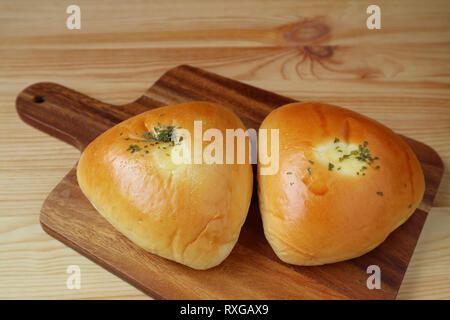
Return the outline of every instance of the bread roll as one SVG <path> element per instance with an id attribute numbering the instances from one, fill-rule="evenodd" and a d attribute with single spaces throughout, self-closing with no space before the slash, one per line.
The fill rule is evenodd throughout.
<path id="1" fill-rule="evenodd" d="M 77 178 L 82 191 L 102 216 L 106 218 L 115 228 L 139 246 L 152 253 L 188 266 L 195 269 L 207 269 L 218 265 L 229 255 L 237 240 L 248 211 L 251 198 L 253 178 L 251 164 L 178 164 L 172 160 L 172 148 L 183 146 L 187 141 L 169 142 L 162 142 L 162 136 L 171 130 L 175 136 L 179 129 L 187 129 L 192 136 L 192 151 L 194 143 L 194 121 L 202 121 L 203 132 L 210 128 L 219 129 L 225 137 L 225 129 L 245 128 L 240 119 L 230 110 L 220 105 L 204 102 L 192 102 L 154 109 L 131 118 L 109 129 L 89 144 L 82 154 L 77 167 Z M 203 142 L 203 148 L 210 143 Z"/>
<path id="2" fill-rule="evenodd" d="M 424 176 L 419 162 L 409 146 L 391 130 L 379 123 L 362 115 L 340 107 L 319 103 L 292 103 L 276 109 L 269 114 L 261 125 L 261 129 L 279 129 L 279 172 L 274 175 L 261 175 L 258 167 L 258 188 L 260 209 L 266 238 L 279 258 L 287 263 L 306 266 L 327 264 L 358 257 L 372 250 L 385 240 L 388 235 L 407 220 L 421 201 L 424 191 Z"/>

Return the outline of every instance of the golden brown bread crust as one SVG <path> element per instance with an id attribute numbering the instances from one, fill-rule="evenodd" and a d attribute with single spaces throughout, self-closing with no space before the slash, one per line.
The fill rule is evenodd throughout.
<path id="1" fill-rule="evenodd" d="M 267 116 L 260 128 L 279 129 L 280 161 L 279 172 L 275 175 L 258 175 L 258 185 L 259 201 L 266 238 L 279 258 L 288 263 L 299 265 L 319 265 L 341 261 L 360 256 L 375 248 L 395 229 L 407 220 L 421 201 L 424 191 L 424 178 L 420 164 L 409 146 L 391 130 L 377 122 L 362 115 L 339 107 L 318 103 L 292 103 L 276 109 Z M 364 164 L 367 168 L 358 174 L 345 174 L 338 170 L 339 160 L 331 166 L 318 150 L 318 146 L 333 145 L 337 137 L 340 143 L 363 145 L 367 140 L 367 147 L 373 157 L 380 157 L 372 163 Z"/>
<path id="2" fill-rule="evenodd" d="M 209 128 L 219 128 L 225 137 L 225 129 L 245 128 L 240 119 L 230 110 L 219 105 L 205 102 L 192 102 L 155 109 L 126 120 L 103 133 L 88 146 L 81 155 L 77 170 L 77 178 L 82 191 L 95 207 L 112 225 L 136 244 L 153 253 L 197 269 L 206 269 L 218 265 L 229 255 L 237 240 L 248 211 L 252 190 L 252 172 L 250 164 L 223 165 L 219 164 L 187 164 L 175 165 L 167 153 L 167 144 L 161 143 L 152 146 L 148 143 L 138 142 L 144 132 L 151 130 L 160 123 L 189 130 L 193 138 L 194 120 L 203 120 L 203 132 Z M 132 153 L 128 148 L 132 144 L 138 144 L 141 151 Z"/>

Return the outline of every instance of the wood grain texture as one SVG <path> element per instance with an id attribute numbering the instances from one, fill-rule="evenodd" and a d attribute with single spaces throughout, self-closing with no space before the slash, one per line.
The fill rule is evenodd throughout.
<path id="1" fill-rule="evenodd" d="M 365 25 L 367 3 L 359 1 L 232 1 L 209 0 L 205 1 L 176 0 L 171 2 L 134 0 L 105 2 L 80 0 L 76 2 L 82 8 L 82 30 L 70 31 L 65 27 L 67 1 L 0 1 L 0 160 L 0 298 L 147 298 L 144 294 L 49 236 L 41 229 L 38 218 L 41 205 L 49 193 L 74 165 L 79 157 L 77 149 L 32 128 L 18 118 L 15 109 L 15 100 L 18 93 L 32 83 L 47 81 L 63 84 L 110 104 L 123 105 L 137 98 L 168 69 L 186 63 L 299 100 L 324 102 L 341 105 L 376 119 L 400 133 L 430 145 L 438 152 L 447 168 L 450 162 L 450 4 L 447 0 L 376 1 L 382 9 L 382 29 L 377 31 L 366 30 Z M 450 171 L 446 169 L 441 185 L 399 292 L 398 298 L 450 298 L 450 228 Z M 284 36 L 289 27 L 310 21 L 326 23 L 330 28 L 328 36 L 313 43 L 320 46 L 333 46 L 335 55 L 323 63 L 330 71 L 315 62 L 312 73 L 309 59 L 302 60 L 301 48 L 307 44 L 287 40 Z M 67 265 L 78 264 L 82 271 L 82 289 L 69 291 L 65 286 Z"/>
<path id="2" fill-rule="evenodd" d="M 419 142 L 404 137 L 414 150 L 422 164 L 426 182 L 426 190 L 423 201 L 412 217 L 377 249 L 362 257 L 348 261 L 319 267 L 295 267 L 282 262 L 275 256 L 264 236 L 255 192 L 247 219 L 238 242 L 231 254 L 221 266 L 205 271 L 196 271 L 146 252 L 129 241 L 100 216 L 81 192 L 78 186 L 74 168 L 52 192 L 43 205 L 40 221 L 45 231 L 153 297 L 164 299 L 390 299 L 395 298 L 426 217 L 426 213 L 431 206 L 443 173 L 442 161 L 434 150 Z M 188 66 L 180 66 L 167 72 L 141 97 L 132 103 L 120 106 L 110 106 L 59 85 L 50 83 L 39 83 L 31 86 L 20 93 L 16 101 L 17 111 L 24 121 L 82 150 L 92 140 L 107 128 L 143 111 L 161 106 L 197 100 L 203 100 L 217 102 L 230 108 L 239 116 L 247 127 L 257 129 L 267 114 L 275 108 L 293 100 L 199 69 Z M 383 273 L 381 290 L 368 290 L 365 283 L 367 267 L 373 264 L 379 265 Z"/>

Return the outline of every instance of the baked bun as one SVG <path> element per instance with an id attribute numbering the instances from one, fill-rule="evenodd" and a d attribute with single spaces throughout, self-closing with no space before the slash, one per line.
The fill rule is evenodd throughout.
<path id="1" fill-rule="evenodd" d="M 152 253 L 196 269 L 207 269 L 218 265 L 229 255 L 237 240 L 248 211 L 251 198 L 253 182 L 251 164 L 209 164 L 181 163 L 172 160 L 172 149 L 185 147 L 189 150 L 186 139 L 182 140 L 176 133 L 182 129 L 186 130 L 192 135 L 191 152 L 194 148 L 194 121 L 202 121 L 203 132 L 210 128 L 216 128 L 225 135 L 225 129 L 245 128 L 242 122 L 231 110 L 217 104 L 202 102 L 190 102 L 151 110 L 129 119 L 109 129 L 89 144 L 82 154 L 77 167 L 77 178 L 81 189 L 102 216 L 106 218 L 115 228 L 139 246 Z M 168 141 L 167 136 L 176 139 Z M 204 149 L 209 143 L 203 142 Z"/>
<path id="2" fill-rule="evenodd" d="M 319 103 L 292 103 L 276 109 L 267 116 L 261 125 L 261 129 L 279 129 L 279 171 L 273 175 L 260 175 L 261 166 L 258 167 L 258 188 L 260 209 L 266 238 L 279 258 L 287 263 L 306 266 L 333 263 L 357 257 L 369 252 L 385 240 L 389 234 L 407 220 L 421 201 L 424 191 L 424 176 L 418 160 L 407 144 L 391 130 L 379 123 L 362 115 L 340 107 Z"/>

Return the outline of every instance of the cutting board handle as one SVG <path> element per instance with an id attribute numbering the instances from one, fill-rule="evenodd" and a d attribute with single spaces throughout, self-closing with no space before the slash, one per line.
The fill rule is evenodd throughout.
<path id="1" fill-rule="evenodd" d="M 294 100 L 220 76 L 211 73 L 188 65 L 181 65 L 166 72 L 139 98 L 133 102 L 120 106 L 103 103 L 76 91 L 54 83 L 44 82 L 34 84 L 21 91 L 16 100 L 16 109 L 23 121 L 38 129 L 70 144 L 82 151 L 88 144 L 104 131 L 118 123 L 140 113 L 156 107 L 196 100 L 205 100 L 205 88 L 214 93 L 207 96 L 208 101 L 221 103 L 233 109 L 248 128 L 258 128 L 261 120 L 274 108 L 280 105 L 295 101 Z"/>
<path id="2" fill-rule="evenodd" d="M 70 89 L 54 83 L 44 82 L 40 82 L 32 85 L 23 90 L 18 96 L 16 100 L 16 108 L 18 113 L 22 120 L 32 126 L 72 145 L 81 150 L 82 150 L 96 137 L 107 129 L 124 120 L 130 117 L 130 114 L 126 112 L 120 106 L 112 108 L 110 104 L 106 104 Z"/>

